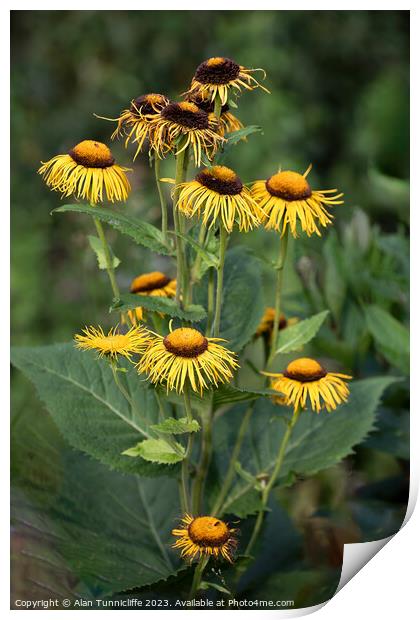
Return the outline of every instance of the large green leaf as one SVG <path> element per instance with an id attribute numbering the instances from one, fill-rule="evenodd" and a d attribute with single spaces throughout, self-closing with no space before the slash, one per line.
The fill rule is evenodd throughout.
<path id="1" fill-rule="evenodd" d="M 165 244 L 161 231 L 149 223 L 145 222 L 138 218 L 122 213 L 115 208 L 111 209 L 102 206 L 94 207 L 84 204 L 67 204 L 54 209 L 53 213 L 73 212 L 85 214 L 95 217 L 111 226 L 123 234 L 128 235 L 138 244 L 148 248 L 160 254 L 167 255 L 172 255 L 174 251 Z"/>
<path id="2" fill-rule="evenodd" d="M 277 349 L 276 354 L 283 354 L 298 350 L 305 344 L 314 338 L 328 314 L 329 310 L 326 310 L 310 317 L 280 331 L 277 343 Z"/>
<path id="3" fill-rule="evenodd" d="M 258 326 L 264 311 L 262 279 L 261 274 L 261 264 L 258 258 L 244 246 L 237 246 L 227 251 L 224 272 L 224 279 L 220 336 L 228 341 L 226 345 L 231 350 L 238 352 L 250 341 Z M 200 284 L 195 290 L 196 300 L 207 308 L 207 278 L 203 278 Z"/>
<path id="4" fill-rule="evenodd" d="M 408 375 L 409 369 L 409 332 L 406 327 L 381 307 L 374 305 L 370 305 L 365 308 L 365 313 L 367 326 L 374 339 L 379 350 L 391 365 L 398 368 Z"/>
<path id="5" fill-rule="evenodd" d="M 319 414 L 308 411 L 304 411 L 295 427 L 287 448 L 284 462 L 279 481 L 289 480 L 291 473 L 309 475 L 333 465 L 352 453 L 353 447 L 361 442 L 374 427 L 376 410 L 383 391 L 397 379 L 390 377 L 382 377 L 353 382 L 350 386 L 351 394 L 348 402 L 330 413 L 323 411 Z M 291 414 L 290 410 L 276 405 L 266 399 L 256 401 L 249 428 L 240 453 L 239 462 L 253 475 L 272 471 L 282 438 L 286 429 L 285 418 L 289 418 Z M 232 451 L 237 431 L 245 411 L 244 405 L 239 405 L 218 418 L 214 430 L 214 441 L 218 448 L 213 465 L 218 471 L 215 478 L 223 479 L 227 462 Z M 241 478 L 237 478 L 234 487 L 225 503 L 224 512 L 233 511 L 236 502 L 241 500 L 241 517 L 244 496 L 249 493 L 255 494 L 252 482 L 248 483 Z M 250 512 L 254 512 L 251 506 L 247 506 Z"/>
<path id="6" fill-rule="evenodd" d="M 119 312 L 123 312 L 134 309 L 140 306 L 148 311 L 160 312 L 169 316 L 179 318 L 186 321 L 195 322 L 202 320 L 206 315 L 205 309 L 199 305 L 190 305 L 184 309 L 181 309 L 175 300 L 166 297 L 125 294 L 120 299 L 115 301 L 111 309 Z"/>
<path id="7" fill-rule="evenodd" d="M 66 440 L 74 447 L 98 459 L 103 463 L 114 469 L 146 475 L 165 475 L 171 472 L 171 467 L 158 465 L 139 459 L 132 459 L 120 454 L 149 435 L 148 427 L 158 421 L 158 409 L 154 391 L 141 379 L 132 367 L 120 380 L 125 381 L 127 390 L 136 404 L 136 411 L 129 405 L 116 386 L 108 363 L 104 360 L 98 360 L 94 353 L 77 351 L 72 344 L 59 344 L 44 347 L 26 348 L 15 348 L 12 353 L 12 362 L 34 383 L 40 396 Z"/>
<path id="8" fill-rule="evenodd" d="M 174 574 L 180 563 L 178 557 L 170 548 L 173 538 L 170 533 L 180 511 L 176 481 L 172 479 L 161 479 L 157 488 L 156 481 L 111 471 L 96 461 L 68 447 L 50 417 L 44 411 L 34 415 L 33 409 L 25 409 L 14 425 L 12 437 L 12 483 L 14 491 L 12 500 L 13 522 L 18 544 L 15 550 L 24 582 L 20 586 L 27 593 L 32 592 L 43 598 L 46 591 L 60 599 L 84 598 L 88 600 L 163 580 Z"/>
<path id="9" fill-rule="evenodd" d="M 341 311 L 345 300 L 347 287 L 346 283 L 344 262 L 343 257 L 343 251 L 336 232 L 334 228 L 329 234 L 323 247 L 323 252 L 325 260 L 324 291 L 327 304 L 335 320 L 339 321 L 341 315 Z"/>

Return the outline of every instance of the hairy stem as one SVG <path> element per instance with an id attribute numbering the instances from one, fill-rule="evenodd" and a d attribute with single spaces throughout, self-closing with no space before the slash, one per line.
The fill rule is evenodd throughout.
<path id="1" fill-rule="evenodd" d="M 267 483 L 262 492 L 262 500 L 261 507 L 254 528 L 253 532 L 245 552 L 246 556 L 250 554 L 258 537 L 263 521 L 265 512 L 268 502 L 270 493 L 279 475 L 284 460 L 286 449 L 292 433 L 292 431 L 299 417 L 301 409 L 299 407 L 294 413 L 287 425 L 287 429 L 280 445 L 273 471 Z"/>
<path id="2" fill-rule="evenodd" d="M 111 254 L 105 235 L 103 227 L 101 221 L 97 218 L 93 216 L 93 220 L 100 240 L 101 241 L 105 257 L 106 264 L 106 268 L 112 288 L 113 294 L 116 299 L 120 299 L 120 293 L 118 285 L 116 281 L 114 268 L 112 261 Z"/>
<path id="3" fill-rule="evenodd" d="M 199 588 L 203 572 L 209 560 L 209 556 L 205 555 L 202 555 L 199 560 L 196 566 L 193 578 L 192 584 L 189 595 L 188 600 L 192 600 L 195 596 Z"/>
<path id="4" fill-rule="evenodd" d="M 176 157 L 176 163 L 175 186 L 173 194 L 173 214 L 176 237 L 177 276 L 176 299 L 177 303 L 181 306 L 182 304 L 181 299 L 184 301 L 185 274 L 186 268 L 184 252 L 184 245 L 180 235 L 182 232 L 181 216 L 177 205 L 179 197 L 180 189 L 179 185 L 184 182 L 186 170 L 185 169 L 185 159 L 187 149 L 183 149 Z"/>
<path id="5" fill-rule="evenodd" d="M 206 335 L 210 335 L 212 329 L 214 317 L 214 278 L 215 272 L 214 268 L 210 268 L 209 272 L 208 281 L 208 299 L 207 316 L 207 320 Z"/>
<path id="6" fill-rule="evenodd" d="M 275 311 L 270 353 L 269 362 L 274 358 L 277 347 L 277 343 L 279 330 L 279 323 L 281 311 L 282 287 L 284 267 L 287 253 L 288 241 L 288 229 L 280 241 L 279 256 L 276 266 L 277 276 L 275 298 Z"/>
<path id="7" fill-rule="evenodd" d="M 160 161 L 159 157 L 155 156 L 154 159 L 154 169 L 156 185 L 159 197 L 161 208 L 161 227 L 163 239 L 164 244 L 168 245 L 168 238 L 167 234 L 168 228 L 168 218 L 166 202 L 164 196 L 162 188 L 160 181 Z"/>
<path id="8" fill-rule="evenodd" d="M 255 404 L 251 404 L 248 408 L 242 420 L 236 440 L 232 453 L 228 468 L 221 488 L 215 503 L 211 511 L 212 516 L 214 516 L 219 512 L 222 507 L 235 475 L 235 465 L 238 459 L 242 445 L 249 423 L 253 410 Z"/>
<path id="9" fill-rule="evenodd" d="M 201 455 L 196 478 L 193 486 L 192 501 L 193 515 L 199 514 L 201 510 L 203 487 L 206 478 L 211 456 L 212 446 L 212 412 L 211 407 L 202 415 L 202 442 Z"/>
<path id="10" fill-rule="evenodd" d="M 187 447 L 185 457 L 182 462 L 181 479 L 182 479 L 183 509 L 184 513 L 190 513 L 189 484 L 188 485 L 189 476 L 189 467 L 194 438 L 194 432 L 190 432 L 188 437 Z M 184 390 L 184 404 L 186 415 L 188 422 L 193 422 L 193 417 L 190 396 L 189 386 L 186 382 Z"/>
<path id="11" fill-rule="evenodd" d="M 222 223 L 220 223 L 220 238 L 219 261 L 217 269 L 217 279 L 216 300 L 214 324 L 214 329 L 213 331 L 214 337 L 219 337 L 220 332 L 221 310 L 223 294 L 223 280 L 225 256 L 229 238 L 229 234 L 224 227 Z"/>

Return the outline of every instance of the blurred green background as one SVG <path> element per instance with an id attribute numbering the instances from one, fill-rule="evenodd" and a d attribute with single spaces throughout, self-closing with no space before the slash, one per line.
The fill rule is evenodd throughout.
<path id="1" fill-rule="evenodd" d="M 16 346 L 68 341 L 83 324 L 112 324 L 108 310 L 110 294 L 106 273 L 99 271 L 86 237 L 94 231 L 88 218 L 74 214 L 49 215 L 60 203 L 60 196 L 48 190 L 36 172 L 41 162 L 66 151 L 84 138 L 108 142 L 115 125 L 95 118 L 93 114 L 115 118 L 135 97 L 147 92 L 161 92 L 173 98 L 186 90 L 196 66 L 209 56 L 228 55 L 244 66 L 265 68 L 270 96 L 259 90 L 242 95 L 236 112 L 245 125 L 258 124 L 265 130 L 235 147 L 227 164 L 235 168 L 245 182 L 269 176 L 280 166 L 303 171 L 313 162 L 310 182 L 314 188 L 337 188 L 345 193 L 345 206 L 335 208 L 336 225 L 326 238 L 305 240 L 292 245 L 286 291 L 289 312 L 305 316 L 329 306 L 333 315 L 327 331 L 316 341 L 317 352 L 333 357 L 357 376 L 407 372 L 405 364 L 388 353 L 387 344 L 366 325 L 362 315 L 365 302 L 378 305 L 404 325 L 408 320 L 409 116 L 409 12 L 392 11 L 100 11 L 12 11 L 12 340 Z M 341 543 L 346 540 L 371 540 L 397 530 L 404 516 L 408 470 L 408 423 L 406 384 L 395 389 L 380 412 L 379 430 L 357 452 L 353 459 L 294 486 L 289 498 L 287 488 L 280 498 L 303 533 L 305 559 L 310 565 L 327 566 L 334 570 L 341 565 Z M 116 142 L 112 148 L 118 163 L 133 167 L 133 192 L 125 208 L 159 226 L 160 209 L 146 155 L 131 164 L 132 153 Z M 107 228 L 108 239 L 122 263 L 116 272 L 121 290 L 128 289 L 132 277 L 149 269 L 172 269 L 163 257 L 157 257 Z M 25 411 L 42 411 L 30 384 L 15 372 L 12 387 L 14 421 L 17 426 Z M 248 234 L 244 241 L 262 257 L 273 259 L 277 235 L 260 230 Z M 272 273 L 265 274 L 266 303 L 272 305 Z M 172 162 L 165 162 L 163 175 L 173 176 Z M 292 261 L 298 261 L 298 272 L 292 271 Z"/>

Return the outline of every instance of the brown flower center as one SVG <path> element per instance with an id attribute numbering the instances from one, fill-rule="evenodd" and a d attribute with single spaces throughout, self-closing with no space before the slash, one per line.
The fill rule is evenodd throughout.
<path id="1" fill-rule="evenodd" d="M 228 167 L 222 166 L 212 166 L 214 167 L 207 168 L 201 171 L 196 177 L 196 181 L 208 188 L 222 195 L 234 195 L 238 194 L 242 191 L 243 187 L 242 181 L 236 173 Z"/>
<path id="2" fill-rule="evenodd" d="M 266 188 L 269 193 L 275 196 L 283 199 L 287 201 L 302 200 L 310 197 L 312 193 L 311 187 L 304 176 L 298 173 L 291 171 L 282 171 L 270 177 L 266 182 Z"/>
<path id="3" fill-rule="evenodd" d="M 164 338 L 163 343 L 167 351 L 168 351 L 179 357 L 190 358 L 196 357 L 205 352 L 208 348 L 208 340 L 197 330 L 190 328 L 178 328 Z"/>
<path id="4" fill-rule="evenodd" d="M 200 547 L 220 547 L 228 541 L 230 537 L 230 532 L 226 523 L 213 517 L 202 516 L 194 519 L 188 527 L 188 533 L 191 540 Z"/>
<path id="5" fill-rule="evenodd" d="M 180 103 L 170 103 L 162 110 L 161 115 L 164 119 L 168 120 L 189 129 L 197 129 L 199 130 L 208 129 L 209 123 L 208 114 L 193 103 L 185 101 Z"/>
<path id="6" fill-rule="evenodd" d="M 76 145 L 74 148 L 69 151 L 69 154 L 76 163 L 89 168 L 104 168 L 112 166 L 115 161 L 109 148 L 105 144 L 91 140 L 84 140 Z"/>
<path id="7" fill-rule="evenodd" d="M 133 280 L 130 287 L 131 293 L 138 293 L 150 291 L 162 288 L 166 286 L 170 282 L 170 278 L 169 278 L 164 274 L 158 271 L 154 271 L 156 272 L 152 272 L 140 275 Z"/>
<path id="8" fill-rule="evenodd" d="M 240 72 L 240 65 L 228 58 L 222 57 L 214 57 L 205 61 L 199 65 L 194 76 L 196 81 L 200 82 L 202 84 L 207 84 L 222 85 L 227 84 L 237 78 Z"/>
<path id="9" fill-rule="evenodd" d="M 202 110 L 209 114 L 214 112 L 215 102 L 208 99 L 204 99 L 199 95 L 190 95 L 188 100 L 198 106 Z M 229 104 L 224 104 L 221 108 L 221 114 L 225 113 L 229 111 Z"/>
<path id="10" fill-rule="evenodd" d="M 326 371 L 317 361 L 310 358 L 300 358 L 291 362 L 287 367 L 284 376 L 290 379 L 305 383 L 319 380 L 327 375 Z"/>
<path id="11" fill-rule="evenodd" d="M 156 114 L 168 104 L 168 100 L 164 96 L 160 94 L 151 93 L 151 94 L 142 95 L 134 100 L 131 105 L 130 110 L 133 114 L 152 115 Z"/>

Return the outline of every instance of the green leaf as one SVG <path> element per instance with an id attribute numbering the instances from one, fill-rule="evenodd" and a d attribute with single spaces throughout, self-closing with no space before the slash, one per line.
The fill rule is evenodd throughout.
<path id="1" fill-rule="evenodd" d="M 213 394 L 213 405 L 215 410 L 227 404 L 243 402 L 255 400 L 263 396 L 271 397 L 275 392 L 272 390 L 247 390 L 242 388 L 236 387 L 231 384 L 221 384 Z"/>
<path id="2" fill-rule="evenodd" d="M 92 235 L 88 235 L 89 244 L 96 255 L 99 269 L 107 269 L 107 264 L 104 250 L 101 242 L 99 238 Z M 115 256 L 111 248 L 110 247 L 110 252 L 112 263 L 113 268 L 116 269 L 119 265 L 121 263 L 120 259 Z"/>
<path id="3" fill-rule="evenodd" d="M 298 350 L 305 344 L 314 338 L 329 312 L 328 309 L 315 315 L 307 319 L 300 321 L 294 325 L 281 330 L 277 343 L 278 347 L 276 354 L 283 354 Z"/>
<path id="4" fill-rule="evenodd" d="M 253 125 L 249 125 L 233 132 L 230 132 L 225 135 L 228 145 L 232 145 L 236 144 L 241 140 L 254 133 L 259 133 L 263 134 L 263 129 L 261 126 Z M 226 145 L 224 148 L 226 149 Z"/>
<path id="5" fill-rule="evenodd" d="M 173 255 L 172 249 L 167 247 L 164 241 L 161 231 L 154 226 L 136 217 L 119 212 L 116 208 L 110 209 L 102 206 L 94 207 L 89 205 L 77 204 L 67 204 L 54 209 L 53 213 L 73 212 L 86 214 L 95 217 L 113 227 L 121 233 L 130 237 L 138 244 L 148 248 L 160 254 L 167 255 Z"/>
<path id="6" fill-rule="evenodd" d="M 391 365 L 399 369 L 408 375 L 409 371 L 409 332 L 407 328 L 384 309 L 375 305 L 365 306 L 365 313 L 367 326 L 379 350 Z"/>
<path id="7" fill-rule="evenodd" d="M 121 375 L 120 379 L 124 384 L 131 398 L 136 404 L 136 410 L 132 409 L 115 384 L 109 364 L 104 359 L 97 359 L 96 354 L 76 350 L 73 344 L 59 344 L 42 347 L 26 348 L 15 348 L 12 352 L 12 362 L 18 368 L 33 382 L 41 399 L 45 404 L 62 434 L 72 446 L 92 456 L 113 469 L 145 475 L 168 475 L 170 468 L 149 463 L 139 459 L 128 459 L 120 454 L 149 433 L 148 429 L 151 424 L 158 422 L 159 416 L 156 398 L 153 390 L 142 380 L 131 366 L 130 371 Z"/>
<path id="8" fill-rule="evenodd" d="M 259 324 L 264 311 L 261 263 L 249 249 L 243 246 L 237 246 L 227 251 L 224 272 L 224 282 L 222 304 L 222 315 L 220 337 L 227 340 L 226 346 L 237 353 L 251 340 Z M 204 278 L 194 290 L 197 302 L 207 306 L 207 278 Z"/>
<path id="9" fill-rule="evenodd" d="M 115 301 L 111 307 L 111 311 L 123 312 L 134 309 L 140 306 L 149 311 L 160 312 L 169 316 L 179 318 L 186 321 L 195 322 L 199 321 L 206 317 L 206 312 L 201 305 L 192 304 L 183 309 L 180 308 L 175 300 L 164 297 L 129 294 L 124 294 L 120 299 Z"/>
<path id="10" fill-rule="evenodd" d="M 181 461 L 185 458 L 185 449 L 178 443 L 170 444 L 163 439 L 146 439 L 135 446 L 124 451 L 122 454 L 131 457 L 140 457 L 150 462 L 162 464 L 174 464 Z"/>
<path id="11" fill-rule="evenodd" d="M 182 418 L 178 419 L 172 418 L 167 418 L 162 422 L 158 424 L 150 426 L 152 429 L 157 431 L 161 433 L 176 434 L 182 434 L 187 433 L 196 432 L 200 430 L 200 426 L 197 420 L 192 420 L 190 423 L 187 418 Z"/>
<path id="12" fill-rule="evenodd" d="M 374 427 L 376 410 L 382 394 L 386 388 L 398 379 L 392 377 L 379 377 L 350 383 L 350 400 L 329 414 L 324 410 L 319 414 L 307 410 L 303 411 L 296 425 L 286 450 L 285 458 L 279 480 L 287 482 L 290 472 L 307 476 L 338 463 L 345 457 L 352 453 L 354 446 L 362 442 Z M 246 464 L 247 470 L 251 475 L 257 476 L 261 473 L 270 473 L 273 469 L 280 444 L 286 428 L 282 416 L 290 418 L 291 413 L 289 409 L 277 405 L 266 399 L 256 401 L 255 407 L 239 458 L 240 462 Z M 225 474 L 226 468 L 236 437 L 237 429 L 245 412 L 244 405 L 238 405 L 233 409 L 216 419 L 214 430 L 214 442 L 218 449 L 214 456 L 214 463 L 219 473 L 217 479 L 222 480 Z M 235 508 L 235 503 L 247 500 L 251 504 L 249 494 L 253 497 L 252 485 L 238 478 L 224 507 L 224 512 L 232 512 Z M 240 516 L 244 516 L 242 504 Z"/>
<path id="13" fill-rule="evenodd" d="M 191 235 L 186 235 L 179 233 L 173 232 L 173 234 L 187 242 L 196 252 L 209 267 L 217 267 L 218 263 L 218 256 L 214 253 L 210 252 L 205 249 L 194 240 Z"/>

